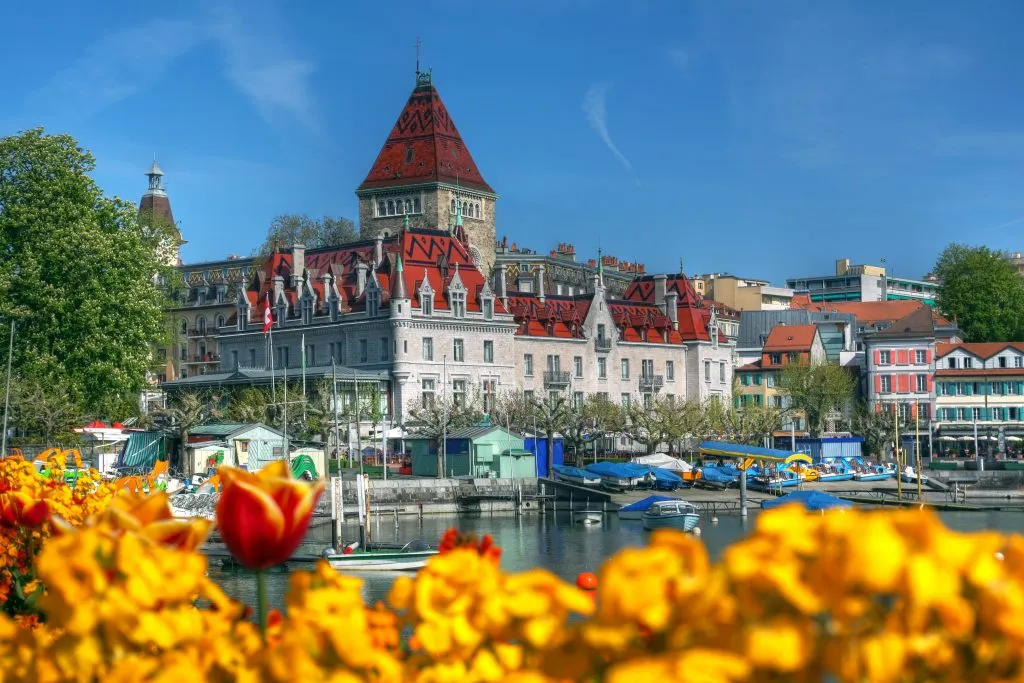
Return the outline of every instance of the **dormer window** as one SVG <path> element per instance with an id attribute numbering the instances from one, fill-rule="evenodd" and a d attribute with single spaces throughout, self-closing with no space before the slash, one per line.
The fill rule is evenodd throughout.
<path id="1" fill-rule="evenodd" d="M 301 309 L 302 321 L 304 325 L 308 325 L 312 323 L 313 313 L 313 302 L 311 298 L 307 297 L 301 301 Z"/>
<path id="2" fill-rule="evenodd" d="M 463 291 L 452 291 L 450 294 L 450 300 L 453 317 L 458 318 L 464 318 L 466 314 L 466 293 Z"/>
<path id="3" fill-rule="evenodd" d="M 421 295 L 421 311 L 422 315 L 427 316 L 432 316 L 433 312 L 433 294 L 429 294 L 425 295 Z"/>
<path id="4" fill-rule="evenodd" d="M 249 311 L 248 307 L 240 304 L 237 311 L 237 330 L 242 331 L 246 330 L 247 326 Z"/>
<path id="5" fill-rule="evenodd" d="M 371 289 L 367 291 L 366 303 L 367 301 L 367 315 L 370 317 L 374 317 L 378 315 L 380 303 L 380 298 L 379 291 L 375 289 Z"/>
<path id="6" fill-rule="evenodd" d="M 483 307 L 483 315 L 485 320 L 492 320 L 494 315 L 494 300 L 491 298 L 484 298 L 482 303 Z"/>
<path id="7" fill-rule="evenodd" d="M 337 322 L 339 317 L 340 305 L 340 300 L 336 295 L 332 293 L 329 306 L 330 310 L 330 318 L 332 322 Z"/>

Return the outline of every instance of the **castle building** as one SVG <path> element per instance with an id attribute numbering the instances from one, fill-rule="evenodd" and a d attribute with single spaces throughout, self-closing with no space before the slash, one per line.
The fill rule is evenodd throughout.
<path id="1" fill-rule="evenodd" d="M 361 242 L 307 250 L 302 244 L 279 248 L 259 265 L 246 260 L 239 270 L 215 263 L 184 267 L 190 295 L 181 308 L 206 316 L 209 307 L 219 361 L 175 385 L 225 384 L 305 375 L 376 378 L 387 391 L 388 421 L 405 422 L 413 409 L 445 395 L 460 401 L 478 400 L 485 412 L 492 409 L 500 394 L 520 390 L 542 395 L 565 393 L 576 403 L 589 393 L 602 393 L 615 402 L 645 401 L 660 392 L 679 400 L 731 399 L 733 345 L 721 329 L 716 310 L 696 294 L 685 275 L 651 275 L 631 264 L 615 263 L 615 283 L 631 277 L 624 288 L 609 292 L 604 258 L 574 271 L 572 288 L 549 291 L 544 262 L 537 262 L 532 277 L 509 282 L 507 267 L 496 267 L 494 210 L 497 195 L 483 179 L 427 74 L 419 73 L 416 86 L 365 181 L 359 187 Z M 262 321 L 269 307 L 273 320 L 271 335 L 264 334 Z M 577 271 L 589 276 L 581 285 Z"/>
<path id="2" fill-rule="evenodd" d="M 431 72 L 416 72 L 416 84 L 366 178 L 358 188 L 360 234 L 367 238 L 395 235 L 401 228 L 405 217 L 409 216 L 419 228 L 449 231 L 461 214 L 472 262 L 489 275 L 495 256 L 497 194 L 484 179 L 433 83 Z"/>

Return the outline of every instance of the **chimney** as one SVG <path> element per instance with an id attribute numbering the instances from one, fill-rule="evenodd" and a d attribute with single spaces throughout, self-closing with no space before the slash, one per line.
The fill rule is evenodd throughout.
<path id="1" fill-rule="evenodd" d="M 505 267 L 497 264 L 495 272 L 495 296 L 502 300 L 503 305 L 507 305 L 507 291 L 506 272 Z"/>
<path id="2" fill-rule="evenodd" d="M 272 278 L 273 287 L 272 306 L 276 308 L 278 302 L 282 296 L 284 291 L 284 278 L 279 275 Z M 273 317 L 277 318 L 276 311 Z"/>
<path id="3" fill-rule="evenodd" d="M 373 266 L 375 269 L 379 267 L 383 259 L 383 236 L 379 234 L 375 237 L 374 258 Z"/>
<path id="4" fill-rule="evenodd" d="M 357 284 L 356 295 L 357 297 L 362 295 L 365 291 L 367 280 L 367 272 L 369 268 L 368 264 L 360 260 L 356 265 Z"/>
<path id="5" fill-rule="evenodd" d="M 674 329 L 678 330 L 678 293 L 674 291 L 665 293 L 665 313 L 671 322 Z"/>
<path id="6" fill-rule="evenodd" d="M 320 275 L 322 296 L 321 305 L 324 312 L 329 311 L 329 305 L 331 285 L 331 275 L 326 271 Z"/>
<path id="7" fill-rule="evenodd" d="M 538 300 L 543 304 L 545 300 L 545 267 L 543 263 L 537 265 L 536 273 L 537 272 L 536 278 L 537 282 L 537 292 Z"/>
<path id="8" fill-rule="evenodd" d="M 664 274 L 658 274 L 654 275 L 654 302 L 657 307 L 661 309 L 662 313 L 666 313 L 666 304 L 667 276 Z"/>
<path id="9" fill-rule="evenodd" d="M 301 244 L 295 244 L 291 247 L 292 257 L 292 264 L 291 287 L 296 290 L 303 279 L 305 271 L 304 259 L 305 247 Z"/>

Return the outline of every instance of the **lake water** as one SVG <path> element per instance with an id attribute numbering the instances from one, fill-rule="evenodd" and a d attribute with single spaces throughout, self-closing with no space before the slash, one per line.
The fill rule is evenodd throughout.
<path id="1" fill-rule="evenodd" d="M 604 560 L 621 548 L 644 545 L 648 535 L 637 521 L 620 522 L 615 513 L 607 514 L 604 525 L 588 526 L 572 523 L 567 513 L 526 515 L 438 516 L 425 517 L 422 522 L 415 518 L 400 518 L 397 530 L 392 519 L 371 525 L 372 540 L 384 542 L 404 542 L 419 538 L 435 545 L 444 532 L 451 527 L 481 535 L 490 533 L 502 550 L 502 566 L 505 571 L 513 572 L 541 566 L 571 582 L 583 571 L 597 572 Z M 1024 532 L 1024 513 L 994 511 L 990 512 L 945 512 L 939 513 L 948 527 L 962 531 L 989 529 L 1020 533 Z M 747 520 L 735 515 L 722 515 L 716 525 L 703 518 L 701 522 L 702 538 L 714 559 L 718 558 L 725 547 L 743 536 L 756 520 L 756 511 Z M 212 559 L 210 573 L 228 594 L 251 605 L 255 605 L 256 591 L 254 574 L 243 570 L 218 568 L 216 559 Z M 289 570 L 310 567 L 308 563 L 296 563 L 270 571 L 268 578 L 268 597 L 273 607 L 283 608 Z M 364 579 L 364 596 L 368 603 L 385 598 L 396 573 L 367 572 L 358 575 Z M 318 539 L 304 550 L 316 553 L 330 543 Z M 347 541 L 357 538 L 358 528 L 349 523 L 344 531 Z M 311 537 L 324 537 L 324 528 L 311 531 Z"/>

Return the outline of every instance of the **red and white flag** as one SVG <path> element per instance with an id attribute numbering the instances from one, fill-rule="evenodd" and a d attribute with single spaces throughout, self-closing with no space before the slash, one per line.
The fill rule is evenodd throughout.
<path id="1" fill-rule="evenodd" d="M 270 297 L 268 292 L 266 306 L 263 319 L 263 332 L 265 335 L 269 333 L 273 324 L 273 318 L 271 310 Z"/>

